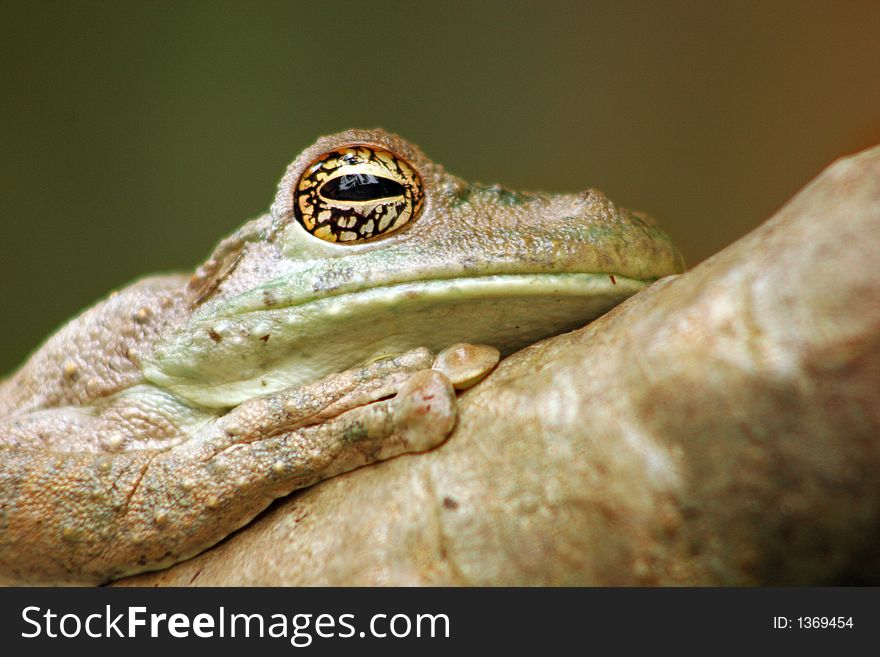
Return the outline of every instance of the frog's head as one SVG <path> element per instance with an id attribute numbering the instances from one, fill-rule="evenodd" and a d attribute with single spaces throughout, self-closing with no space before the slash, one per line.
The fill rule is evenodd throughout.
<path id="1" fill-rule="evenodd" d="M 232 406 L 247 398 L 311 380 L 380 356 L 424 345 L 436 351 L 456 342 L 487 343 L 509 353 L 539 339 L 584 325 L 659 277 L 683 271 L 683 259 L 667 237 L 647 217 L 618 208 L 596 190 L 559 195 L 514 192 L 498 186 L 468 184 L 431 161 L 413 144 L 380 130 L 353 130 L 320 139 L 288 166 L 269 214 L 258 218 L 221 243 L 190 284 L 193 312 L 187 323 L 161 344 L 144 366 L 148 378 L 196 402 L 213 406 Z"/>

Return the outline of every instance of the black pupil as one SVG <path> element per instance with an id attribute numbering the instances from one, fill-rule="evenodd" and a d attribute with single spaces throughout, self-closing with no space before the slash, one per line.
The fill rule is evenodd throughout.
<path id="1" fill-rule="evenodd" d="M 404 186 L 393 180 L 368 174 L 352 174 L 340 176 L 329 181 L 322 186 L 320 191 L 321 195 L 328 199 L 342 201 L 367 201 L 404 195 Z"/>

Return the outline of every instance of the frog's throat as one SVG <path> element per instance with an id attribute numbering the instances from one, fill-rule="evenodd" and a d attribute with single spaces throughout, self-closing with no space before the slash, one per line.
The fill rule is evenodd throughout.
<path id="1" fill-rule="evenodd" d="M 231 407 L 249 398 L 309 382 L 388 354 L 424 346 L 436 352 L 456 342 L 488 343 L 507 354 L 543 338 L 578 328 L 644 288 L 649 282 L 610 274 L 566 273 L 562 274 L 501 274 L 467 278 L 412 281 L 322 296 L 288 306 L 247 310 L 241 305 L 223 307 L 224 312 L 192 317 L 185 330 L 159 348 L 143 366 L 147 380 L 202 406 Z"/>

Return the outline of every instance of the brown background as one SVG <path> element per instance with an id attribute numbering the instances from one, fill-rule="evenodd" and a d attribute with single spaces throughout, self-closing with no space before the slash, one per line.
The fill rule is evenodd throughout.
<path id="1" fill-rule="evenodd" d="M 285 164 L 318 135 L 350 127 L 382 126 L 408 137 L 451 171 L 473 181 L 500 182 L 513 188 L 569 191 L 595 186 L 626 206 L 650 211 L 662 222 L 693 265 L 755 227 L 833 158 L 880 142 L 880 2 L 560 2 L 401 3 L 373 2 L 22 3 L 0 9 L 0 82 L 2 220 L 0 372 L 11 370 L 54 327 L 111 289 L 146 272 L 192 268 L 222 236 L 267 207 Z"/>

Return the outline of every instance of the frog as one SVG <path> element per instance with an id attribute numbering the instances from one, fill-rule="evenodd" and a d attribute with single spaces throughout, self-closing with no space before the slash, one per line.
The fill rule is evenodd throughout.
<path id="1" fill-rule="evenodd" d="M 380 129 L 353 129 L 319 138 L 286 168 L 269 209 L 222 240 L 194 272 L 150 275 L 112 293 L 53 333 L 0 387 L 0 579 L 7 584 L 100 584 L 132 574 L 165 568 L 205 551 L 250 522 L 277 498 L 364 466 L 437 448 L 454 432 L 458 396 L 487 376 L 502 358 L 538 340 L 578 328 L 659 279 L 684 270 L 683 256 L 649 216 L 622 208 L 594 189 L 573 193 L 517 192 L 502 186 L 466 182 L 429 159 L 416 145 Z"/>

